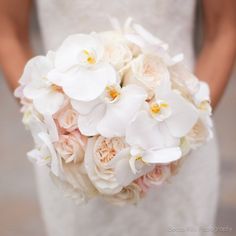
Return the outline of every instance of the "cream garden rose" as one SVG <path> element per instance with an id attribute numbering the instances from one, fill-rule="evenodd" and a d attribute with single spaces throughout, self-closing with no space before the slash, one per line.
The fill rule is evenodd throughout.
<path id="1" fill-rule="evenodd" d="M 126 145 L 123 138 L 112 138 L 110 139 L 100 136 L 97 138 L 88 139 L 88 143 L 85 155 L 85 167 L 91 180 L 98 190 L 100 192 L 104 194 L 112 194 L 117 193 L 121 191 L 122 187 L 119 183 L 116 177 L 114 169 L 117 156 L 121 150 L 125 149 Z"/>

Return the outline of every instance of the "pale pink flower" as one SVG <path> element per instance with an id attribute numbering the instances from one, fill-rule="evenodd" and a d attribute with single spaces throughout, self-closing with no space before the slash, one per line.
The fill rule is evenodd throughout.
<path id="1" fill-rule="evenodd" d="M 107 196 L 109 195 L 104 196 L 105 199 L 112 204 L 122 206 L 128 204 L 137 204 L 141 197 L 142 197 L 141 193 L 141 189 L 138 184 L 134 183 L 131 183 L 131 184 L 123 188 L 122 189 L 121 191 L 113 195 Z"/>
<path id="2" fill-rule="evenodd" d="M 77 123 L 78 115 L 76 111 L 70 108 L 69 108 L 64 111 L 65 112 L 60 112 L 57 119 L 60 127 L 65 129 L 66 131 L 70 132 L 76 129 L 77 127 Z"/>
<path id="3" fill-rule="evenodd" d="M 142 194 L 145 194 L 149 189 L 151 185 L 156 185 L 158 186 L 163 184 L 171 174 L 170 165 L 156 165 L 154 169 L 150 172 L 143 176 L 142 176 L 136 180 L 135 181 L 136 185 L 137 183 L 141 189 Z"/>
<path id="4" fill-rule="evenodd" d="M 84 150 L 86 143 L 86 137 L 84 137 L 77 131 L 75 131 L 71 133 L 66 135 L 60 135 L 59 137 L 59 141 L 55 143 L 55 147 L 57 152 L 62 159 L 67 163 L 72 161 L 77 162 L 82 162 L 84 158 Z"/>

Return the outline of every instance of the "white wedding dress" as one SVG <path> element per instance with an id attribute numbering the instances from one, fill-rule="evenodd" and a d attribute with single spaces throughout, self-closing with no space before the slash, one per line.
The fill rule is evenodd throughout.
<path id="1" fill-rule="evenodd" d="M 52 183 L 45 168 L 36 168 L 39 193 L 43 216 L 49 236 L 155 236 L 176 235 L 211 235 L 209 226 L 213 226 L 217 203 L 218 193 L 218 153 L 215 138 L 208 144 L 191 154 L 187 159 L 178 175 L 172 178 L 170 183 L 158 189 L 153 189 L 145 199 L 137 206 L 118 207 L 110 205 L 100 199 L 96 199 L 84 206 L 77 206 L 71 201 L 64 198 Z M 195 5 L 195 0 L 67 0 L 37 0 L 37 9 L 45 50 L 54 49 L 70 34 L 84 32 L 107 30 L 111 27 L 107 16 L 115 16 L 122 22 L 129 16 L 162 39 L 169 43 L 171 54 L 183 52 L 185 56 L 185 61 L 192 69 L 194 65 L 193 38 Z"/>

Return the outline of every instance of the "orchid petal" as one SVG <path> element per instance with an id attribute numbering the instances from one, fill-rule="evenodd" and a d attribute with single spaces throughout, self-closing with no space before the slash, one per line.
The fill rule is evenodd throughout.
<path id="1" fill-rule="evenodd" d="M 42 80 L 33 80 L 33 81 L 24 87 L 23 92 L 24 96 L 29 99 L 34 99 L 43 96 L 48 93 L 48 88 L 49 87 L 45 86 L 45 82 Z"/>
<path id="2" fill-rule="evenodd" d="M 155 150 L 149 150 L 144 153 L 142 157 L 143 161 L 147 163 L 164 164 L 165 164 L 178 160 L 182 155 L 181 149 L 178 147 L 170 147 L 172 148 L 167 148 Z"/>
<path id="3" fill-rule="evenodd" d="M 197 121 L 199 117 L 198 113 L 196 109 L 191 103 L 186 100 L 180 95 L 174 92 L 173 92 L 168 95 L 168 102 L 172 110 L 172 115 L 168 118 L 166 120 L 166 124 L 168 127 L 171 134 L 175 137 L 182 137 L 188 133 Z"/>
<path id="4" fill-rule="evenodd" d="M 65 74 L 65 79 L 61 81 L 60 80 L 61 87 L 62 86 L 64 91 L 70 98 L 81 101 L 91 101 L 95 99 L 103 93 L 107 85 L 112 84 L 116 82 L 116 72 L 112 66 L 107 64 L 105 64 L 100 66 L 93 70 L 88 70 L 80 68 L 76 68 L 71 72 L 67 74 Z"/>
<path id="5" fill-rule="evenodd" d="M 38 97 L 33 100 L 33 103 L 37 111 L 43 114 L 51 115 L 57 112 L 63 104 L 64 102 L 64 95 L 61 93 L 50 91 L 48 93 L 43 96 Z"/>
<path id="6" fill-rule="evenodd" d="M 51 156 L 51 169 L 52 173 L 56 175 L 57 176 L 59 176 L 60 175 L 61 165 L 59 158 L 58 158 L 55 150 L 50 140 L 50 138 L 48 134 L 44 133 L 39 133 L 38 135 L 39 137 L 48 148 L 50 152 Z"/>
<path id="7" fill-rule="evenodd" d="M 196 104 L 198 105 L 203 101 L 210 101 L 210 94 L 209 85 L 205 82 L 201 82 L 203 81 L 199 82 L 199 89 L 195 95 L 194 98 Z"/>
<path id="8" fill-rule="evenodd" d="M 179 144 L 179 139 L 173 137 L 170 133 L 166 126 L 163 122 L 159 124 L 151 117 L 149 115 L 146 111 L 141 111 L 130 124 L 127 128 L 126 133 L 126 142 L 132 146 L 137 146 L 142 148 L 146 150 L 146 149 L 155 148 L 160 148 L 176 146 Z"/>
<path id="9" fill-rule="evenodd" d="M 59 140 L 59 137 L 57 127 L 55 122 L 52 116 L 50 115 L 44 115 L 44 121 L 47 127 L 51 142 L 55 142 Z"/>
<path id="10" fill-rule="evenodd" d="M 82 115 L 86 115 L 90 112 L 98 105 L 101 103 L 101 99 L 100 98 L 87 102 L 79 101 L 75 100 L 71 100 L 71 104 L 74 109 L 80 114 Z"/>
<path id="11" fill-rule="evenodd" d="M 22 75 L 20 79 L 20 84 L 27 84 L 32 81 L 35 80 L 41 79 L 41 78 L 46 76 L 49 71 L 51 70 L 53 65 L 52 64 L 48 58 L 43 56 L 37 56 L 28 61 L 25 67 Z"/>
<path id="12" fill-rule="evenodd" d="M 164 77 L 164 79 L 160 80 L 160 84 L 157 86 L 155 91 L 156 97 L 161 99 L 165 99 L 165 98 L 171 91 L 171 82 L 169 78 L 170 77 Z"/>
<path id="13" fill-rule="evenodd" d="M 98 134 L 98 130 L 97 128 L 98 124 L 102 118 L 104 114 L 106 108 L 104 104 L 101 104 L 93 109 L 88 115 L 79 115 L 78 120 L 78 125 L 80 132 L 84 135 L 91 136 L 96 135 Z"/>
<path id="14" fill-rule="evenodd" d="M 80 34 L 75 34 L 77 35 L 72 35 L 65 39 L 64 41 L 58 50 L 57 49 L 55 60 L 55 67 L 59 70 L 63 72 L 69 69 L 73 66 L 78 64 L 78 56 L 81 51 L 86 50 L 91 50 L 89 49 L 95 50 L 96 54 L 96 56 L 100 59 L 103 53 L 103 49 L 102 45 L 97 38 L 94 37 L 90 35 Z"/>
<path id="15" fill-rule="evenodd" d="M 109 104 L 107 104 L 107 109 L 105 114 L 103 118 L 99 123 L 98 126 L 98 130 L 100 134 L 106 137 L 120 137 L 125 135 L 125 130 L 127 125 L 131 120 L 136 113 L 141 107 L 144 103 L 147 96 L 145 90 L 141 87 L 134 85 L 129 85 L 125 87 L 124 87 L 121 92 L 120 99 L 116 102 Z"/>
<path id="16" fill-rule="evenodd" d="M 162 47 L 166 50 L 168 49 L 168 45 L 166 44 L 158 38 L 156 37 L 148 31 L 145 28 L 138 24 L 134 24 L 133 27 L 136 32 L 144 39 L 145 39 L 148 44 L 157 45 Z"/>
<path id="17" fill-rule="evenodd" d="M 134 180 L 143 175 L 144 175 L 152 170 L 154 167 L 155 166 L 151 165 L 144 164 L 141 169 L 140 169 L 134 174 L 130 166 L 129 160 L 130 160 L 129 150 L 126 149 L 117 154 L 118 157 L 116 158 L 119 159 L 115 167 L 115 175 L 119 184 L 123 186 L 127 186 L 128 185 Z"/>

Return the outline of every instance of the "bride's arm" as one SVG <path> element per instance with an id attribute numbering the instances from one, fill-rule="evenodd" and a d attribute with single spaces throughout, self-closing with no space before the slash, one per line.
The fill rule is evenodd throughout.
<path id="1" fill-rule="evenodd" d="M 11 88 L 14 89 L 16 88 L 19 78 L 23 70 L 24 66 L 27 61 L 31 56 L 31 50 L 29 40 L 29 20 L 30 14 L 31 0 L 0 0 L 0 62 L 1 68 Z"/>
<path id="2" fill-rule="evenodd" d="M 224 1 L 220 0 L 202 0 L 203 10 L 203 24 L 204 31 L 203 46 L 201 50 L 197 61 L 196 68 L 196 73 L 198 77 L 202 80 L 207 81 L 211 89 L 211 94 L 213 107 L 215 107 L 220 99 L 224 91 L 224 89 L 227 83 L 235 61 L 236 53 L 236 0 L 228 0 Z"/>

